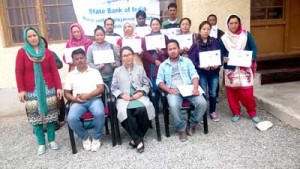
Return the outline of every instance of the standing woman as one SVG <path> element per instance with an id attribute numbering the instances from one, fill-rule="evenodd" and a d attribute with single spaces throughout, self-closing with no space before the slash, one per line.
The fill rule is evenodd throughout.
<path id="1" fill-rule="evenodd" d="M 180 21 L 179 25 L 180 27 L 180 31 L 181 35 L 191 35 L 193 42 L 193 44 L 196 43 L 198 36 L 190 31 L 191 24 L 191 20 L 188 18 L 182 18 Z M 189 48 L 186 47 L 182 48 L 180 46 L 180 54 L 183 56 L 188 57 L 188 54 Z"/>
<path id="2" fill-rule="evenodd" d="M 68 43 L 67 41 L 66 48 L 76 47 L 83 46 L 84 46 L 85 51 L 87 54 L 87 50 L 89 46 L 93 43 L 92 40 L 86 37 L 84 31 L 79 23 L 73 23 L 70 27 L 69 38 Z M 74 65 L 70 63 L 69 66 L 69 71 L 73 70 L 74 69 Z M 66 60 L 64 55 L 63 57 L 64 61 Z"/>
<path id="3" fill-rule="evenodd" d="M 257 115 L 255 102 L 253 94 L 253 83 L 254 73 L 252 69 L 245 67 L 231 66 L 227 65 L 228 60 L 229 51 L 233 49 L 236 50 L 248 50 L 253 51 L 252 59 L 252 63 L 255 63 L 256 56 L 257 50 L 255 42 L 250 33 L 243 29 L 240 17 L 236 15 L 230 15 L 226 21 L 226 29 L 225 33 L 221 38 L 221 54 L 223 58 L 224 62 L 224 72 L 225 84 L 227 95 L 228 100 L 230 108 L 233 114 L 232 121 L 236 122 L 240 120 L 240 108 L 239 101 L 245 106 L 250 117 L 254 123 L 258 123 L 260 120 Z"/>
<path id="4" fill-rule="evenodd" d="M 120 52 L 122 60 L 122 66 L 116 69 L 113 76 L 112 87 L 111 85 L 112 94 L 117 98 L 117 102 L 116 106 L 118 111 L 118 115 L 117 116 L 122 125 L 129 134 L 131 138 L 129 145 L 133 148 L 137 148 L 137 153 L 142 153 L 144 150 L 144 143 L 143 139 L 148 129 L 150 124 L 149 120 L 152 120 L 155 116 L 155 112 L 154 108 L 147 95 L 150 89 L 150 83 L 142 66 L 135 64 L 133 58 L 134 52 L 129 46 L 121 48 Z"/>
<path id="5" fill-rule="evenodd" d="M 117 53 L 117 51 L 116 46 L 105 41 L 105 31 L 103 27 L 99 26 L 98 25 L 94 31 L 95 41 L 92 45 L 90 45 L 87 51 L 87 62 L 89 65 L 89 66 L 98 70 L 99 70 L 103 79 L 104 83 L 110 87 L 114 70 L 115 68 L 120 66 L 120 59 Z M 94 56 L 93 52 L 95 51 L 99 51 L 102 50 L 113 50 L 114 58 L 115 62 L 111 63 L 99 64 L 95 64 L 94 61 L 94 57 L 107 57 L 105 56 Z"/>
<path id="6" fill-rule="evenodd" d="M 210 51 L 215 50 L 220 50 L 219 43 L 215 38 L 209 36 L 211 29 L 211 24 L 207 21 L 203 21 L 199 26 L 199 37 L 197 43 L 194 44 L 191 48 L 189 52 L 189 57 L 192 61 L 193 62 L 198 73 L 200 77 L 200 85 L 203 90 L 204 90 L 206 94 L 208 90 L 209 98 L 210 114 L 211 120 L 216 122 L 220 120 L 219 115 L 216 111 L 216 94 L 219 81 L 219 74 L 220 66 L 211 66 L 203 68 L 200 68 L 199 53 L 200 52 Z"/>
<path id="7" fill-rule="evenodd" d="M 140 39 L 141 40 L 142 38 L 136 35 L 135 31 L 135 27 L 133 23 L 131 22 L 125 22 L 123 26 L 123 28 L 124 34 L 123 39 L 121 37 L 117 42 L 117 47 L 120 49 L 122 46 L 122 40 L 124 39 Z M 140 47 L 140 51 L 138 53 L 134 53 L 134 62 L 140 65 L 143 65 L 141 60 L 142 52 L 142 47 Z"/>
<path id="8" fill-rule="evenodd" d="M 147 50 L 146 47 L 146 43 L 144 38 L 142 44 L 143 51 L 143 55 L 142 60 L 144 67 L 144 68 L 149 79 L 150 79 L 155 92 L 155 103 L 156 105 L 154 106 L 158 106 L 159 98 L 160 95 L 159 90 L 156 84 L 156 81 L 158 69 L 159 66 L 168 56 L 166 49 Z M 159 19 L 158 18 L 154 18 L 150 20 L 151 33 L 145 36 L 148 36 L 161 35 L 160 28 L 161 28 L 161 24 Z M 164 34 L 165 40 L 166 47 L 169 40 L 167 36 L 165 35 Z"/>
<path id="9" fill-rule="evenodd" d="M 34 131 L 39 145 L 38 154 L 44 154 L 46 149 L 45 144 L 45 140 L 43 128 L 43 124 L 46 124 L 48 141 L 50 144 L 50 148 L 57 150 L 58 146 L 55 140 L 55 126 L 58 116 L 57 99 L 62 99 L 62 88 L 59 75 L 54 58 L 51 52 L 44 47 L 39 33 L 34 27 L 28 27 L 24 30 L 23 37 L 25 44 L 18 52 L 16 59 L 16 65 L 15 70 L 19 99 L 21 102 L 25 102 L 26 111 L 29 123 L 33 125 Z"/>

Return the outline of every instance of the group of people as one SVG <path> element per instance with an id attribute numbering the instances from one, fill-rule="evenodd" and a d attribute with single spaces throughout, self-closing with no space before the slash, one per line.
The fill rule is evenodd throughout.
<path id="1" fill-rule="evenodd" d="M 164 34 L 166 48 L 160 49 L 147 50 L 145 39 L 136 35 L 134 31 L 135 27 L 146 26 L 146 14 L 143 10 L 136 13 L 137 25 L 126 21 L 123 28 L 124 36 L 122 37 L 114 32 L 114 20 L 108 17 L 104 22 L 104 28 L 98 25 L 94 31 L 94 42 L 86 37 L 80 24 L 75 23 L 70 26 L 70 38 L 65 48 L 84 46 L 73 51 L 71 55 L 73 62 L 69 64 L 69 70 L 63 88 L 53 53 L 45 47 L 38 30 L 33 27 L 27 27 L 23 33 L 24 45 L 18 52 L 16 59 L 16 78 L 20 101 L 25 103 L 28 120 L 32 125 L 39 145 L 37 154 L 44 154 L 46 150 L 46 144 L 43 127 L 45 125 L 47 129 L 47 138 L 51 149 L 58 149 L 59 145 L 55 141 L 55 127 L 59 112 L 57 104 L 64 97 L 71 103 L 67 119 L 69 125 L 76 134 L 82 139 L 84 151 L 98 151 L 101 145 L 101 139 L 103 135 L 103 128 L 105 120 L 104 105 L 99 97 L 105 90 L 104 84 L 110 88 L 112 95 L 116 97 L 117 118 L 131 138 L 129 145 L 139 153 L 145 152 L 144 137 L 150 125 L 150 121 L 155 117 L 155 107 L 159 107 L 160 92 L 166 92 L 170 111 L 174 122 L 174 126 L 178 132 L 180 141 L 187 141 L 187 135 L 192 136 L 195 132 L 196 128 L 207 108 L 207 99 L 209 103 L 209 111 L 211 119 L 216 122 L 221 119 L 216 110 L 220 66 L 224 66 L 224 74 L 225 84 L 229 106 L 233 114 L 232 121 L 237 122 L 240 118 L 240 102 L 246 107 L 247 111 L 253 122 L 257 123 L 261 120 L 257 116 L 253 94 L 253 78 L 255 70 L 256 45 L 250 33 L 243 29 L 240 17 L 236 15 L 230 15 L 226 21 L 226 28 L 225 33 L 218 29 L 218 38 L 210 37 L 210 31 L 217 22 L 217 17 L 213 14 L 200 24 L 198 32 L 194 34 L 190 30 L 191 22 L 189 18 L 177 19 L 177 6 L 174 2 L 168 5 L 169 18 L 161 24 L 160 19 L 156 18 L 151 19 L 150 25 L 151 33 L 145 36 L 161 35 L 161 25 L 163 29 L 180 28 L 181 34 L 191 34 L 193 38 L 193 45 L 189 48 L 181 48 L 177 40 L 170 39 Z M 229 53 L 232 49 L 253 51 L 252 59 L 253 63 L 251 67 L 227 66 Z M 220 50 L 222 65 L 205 67 L 200 67 L 199 53 L 213 50 Z M 94 51 L 113 50 L 114 63 L 95 64 L 94 59 Z M 90 137 L 79 119 L 87 110 L 94 115 L 93 126 L 93 132 Z M 195 107 L 188 124 L 180 111 L 183 99 L 189 100 Z M 122 45 L 122 39 L 138 38 L 142 40 L 141 52 L 136 52 L 130 47 Z M 192 85 L 192 95 L 184 98 L 177 88 L 182 85 Z M 105 36 L 120 36 L 115 46 L 105 40 Z M 149 99 L 148 94 L 151 89 L 156 92 L 153 104 Z M 205 94 L 200 94 L 199 85 L 204 90 Z"/>

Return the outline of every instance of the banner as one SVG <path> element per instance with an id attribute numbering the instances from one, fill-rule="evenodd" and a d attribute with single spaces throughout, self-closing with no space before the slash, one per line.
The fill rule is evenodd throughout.
<path id="1" fill-rule="evenodd" d="M 128 21 L 132 22 L 136 24 L 136 20 L 135 16 L 137 11 L 142 10 L 146 12 L 147 18 L 146 23 L 149 25 L 150 20 L 155 17 L 159 18 L 160 14 L 159 0 L 73 0 L 73 5 L 77 20 L 82 26 L 86 34 L 86 35 L 93 36 L 94 34 L 94 30 L 97 25 L 104 26 L 104 20 L 109 17 L 113 18 L 115 22 L 115 32 L 123 35 L 122 26 L 123 28 L 123 22 Z"/>

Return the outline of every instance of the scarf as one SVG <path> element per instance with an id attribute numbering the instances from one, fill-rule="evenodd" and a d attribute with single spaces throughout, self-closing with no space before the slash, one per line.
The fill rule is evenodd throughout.
<path id="1" fill-rule="evenodd" d="M 123 24 L 124 38 L 127 39 L 131 39 L 132 37 L 132 39 L 136 37 L 135 29 L 135 25 L 131 22 L 126 22 Z M 129 35 L 125 34 L 125 27 L 126 25 L 130 25 L 132 27 L 133 31 L 131 35 Z"/>
<path id="2" fill-rule="evenodd" d="M 247 41 L 247 32 L 246 30 L 242 28 L 242 23 L 240 23 L 239 27 L 236 33 L 231 32 L 228 27 L 227 23 L 231 15 L 226 19 L 226 23 L 225 28 L 226 28 L 225 33 L 221 38 L 226 49 L 229 51 L 233 49 L 238 50 L 243 50 L 245 48 Z"/>
<path id="3" fill-rule="evenodd" d="M 47 115 L 48 109 L 47 101 L 46 98 L 45 83 L 44 78 L 42 72 L 41 63 L 45 57 L 45 48 L 41 40 L 41 36 L 37 29 L 36 29 L 32 27 L 28 27 L 24 29 L 23 34 L 23 38 L 25 43 L 23 47 L 23 48 L 26 52 L 30 58 L 34 63 L 34 74 L 35 86 L 37 91 L 38 109 L 40 114 L 43 115 Z M 37 54 L 33 46 L 28 42 L 27 37 L 27 33 L 30 29 L 31 30 L 35 31 L 37 35 L 39 40 L 38 47 L 38 52 Z"/>
<path id="4" fill-rule="evenodd" d="M 87 51 L 87 48 L 92 44 L 92 40 L 86 37 L 83 29 L 80 24 L 76 23 L 73 23 L 70 27 L 69 37 L 70 37 L 67 45 L 71 47 L 84 46 L 86 51 Z M 73 37 L 72 30 L 73 27 L 77 27 L 80 31 L 81 35 L 81 39 L 79 40 L 77 40 Z"/>

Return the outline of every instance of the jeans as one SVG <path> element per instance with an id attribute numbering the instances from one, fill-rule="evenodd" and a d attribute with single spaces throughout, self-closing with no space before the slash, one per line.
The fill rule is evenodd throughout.
<path id="1" fill-rule="evenodd" d="M 202 95 L 186 97 L 184 98 L 179 94 L 168 94 L 167 97 L 168 102 L 171 116 L 172 116 L 176 130 L 179 131 L 185 131 L 187 122 L 186 121 L 183 116 L 182 112 L 181 111 L 183 98 L 188 100 L 193 104 L 195 108 L 194 111 L 191 112 L 191 116 L 189 120 L 191 126 L 196 126 L 198 123 L 200 119 L 204 114 L 206 110 L 207 106 L 207 105 L 206 101 Z"/>
<path id="2" fill-rule="evenodd" d="M 202 89 L 204 90 L 205 94 L 208 94 L 209 96 L 209 110 L 210 114 L 216 111 L 216 106 L 217 90 L 219 82 L 219 72 L 217 71 L 201 71 L 199 75 L 200 77 L 200 78 L 199 82 Z"/>
<path id="3" fill-rule="evenodd" d="M 105 121 L 104 107 L 102 102 L 100 98 L 94 98 L 82 103 L 73 103 L 70 108 L 68 116 L 68 122 L 72 130 L 83 140 L 89 139 L 88 138 L 88 133 L 84 127 L 80 119 L 83 114 L 87 112 L 91 112 L 93 115 L 93 127 L 94 125 L 93 132 L 93 136 L 92 134 L 93 139 L 99 139 L 102 137 L 103 133 L 103 129 Z"/>

